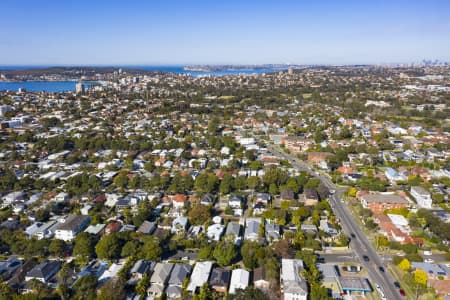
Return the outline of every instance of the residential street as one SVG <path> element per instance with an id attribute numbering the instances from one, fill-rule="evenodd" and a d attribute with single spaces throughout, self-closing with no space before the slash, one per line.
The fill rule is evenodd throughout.
<path id="1" fill-rule="evenodd" d="M 327 177 L 319 174 L 303 164 L 293 156 L 281 151 L 271 144 L 267 144 L 268 150 L 273 154 L 287 160 L 296 168 L 302 171 L 305 171 L 321 180 L 323 184 L 331 190 L 332 189 L 336 190 L 335 194 L 330 196 L 329 200 L 335 214 L 341 220 L 341 225 L 348 236 L 354 235 L 357 237 L 352 239 L 350 246 L 351 247 L 362 264 L 366 269 L 370 277 L 374 283 L 379 284 L 385 293 L 386 299 L 390 300 L 401 299 L 401 297 L 398 291 L 394 285 L 394 280 L 389 273 L 380 271 L 379 267 L 383 266 L 381 257 L 376 252 L 360 227 L 358 226 L 345 203 L 341 199 L 340 195 L 341 193 Z M 362 257 L 366 254 L 370 261 L 365 261 Z"/>

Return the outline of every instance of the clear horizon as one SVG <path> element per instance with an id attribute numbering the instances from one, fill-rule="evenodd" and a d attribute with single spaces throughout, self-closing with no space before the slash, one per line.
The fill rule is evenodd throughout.
<path id="1" fill-rule="evenodd" d="M 300 3 L 296 1 L 249 1 L 242 3 L 236 0 L 221 2 L 198 1 L 190 2 L 171 0 L 160 3 L 138 0 L 131 3 L 101 0 L 93 2 L 86 0 L 72 2 L 48 0 L 39 1 L 23 0 L 5 0 L 0 3 L 0 66 L 171 66 L 194 65 L 225 65 L 297 64 L 302 65 L 409 64 L 428 59 L 450 62 L 450 2 L 441 0 L 421 1 L 377 1 L 371 4 L 360 1 L 318 1 L 314 3 Z"/>

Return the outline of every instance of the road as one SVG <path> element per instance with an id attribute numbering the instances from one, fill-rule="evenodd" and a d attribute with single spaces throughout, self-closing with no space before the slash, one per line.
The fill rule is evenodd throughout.
<path id="1" fill-rule="evenodd" d="M 393 300 L 402 299 L 397 289 L 394 285 L 394 280 L 389 273 L 380 271 L 379 267 L 383 265 L 382 260 L 373 247 L 359 226 L 354 219 L 350 211 L 343 201 L 340 195 L 342 192 L 333 184 L 329 178 L 316 172 L 293 156 L 272 145 L 267 142 L 267 150 L 274 155 L 289 161 L 293 167 L 306 172 L 315 177 L 320 179 L 321 181 L 328 189 L 337 191 L 329 197 L 329 202 L 333 209 L 334 213 L 339 219 L 344 232 L 349 236 L 354 235 L 351 241 L 350 246 L 359 259 L 362 265 L 364 266 L 373 282 L 380 285 L 387 300 Z M 368 257 L 369 261 L 363 259 L 364 254 Z"/>

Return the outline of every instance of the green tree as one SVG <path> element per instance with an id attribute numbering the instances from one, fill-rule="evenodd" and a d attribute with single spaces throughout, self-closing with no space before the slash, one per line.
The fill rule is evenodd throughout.
<path id="1" fill-rule="evenodd" d="M 95 300 L 96 298 L 96 290 L 98 282 L 97 276 L 93 275 L 87 275 L 82 277 L 77 281 L 73 287 L 74 295 L 73 294 L 73 299 L 80 300 Z"/>
<path id="2" fill-rule="evenodd" d="M 223 267 L 226 266 L 230 265 L 230 264 L 236 256 L 237 255 L 234 243 L 231 242 L 221 241 L 216 246 L 213 252 L 213 256 L 216 260 L 219 265 Z"/>
<path id="3" fill-rule="evenodd" d="M 241 248 L 241 255 L 243 260 L 244 266 L 248 269 L 254 269 L 257 265 L 257 259 L 256 254 L 258 251 L 260 247 L 256 242 L 244 242 L 244 243 Z"/>
<path id="4" fill-rule="evenodd" d="M 97 298 L 97 300 L 124 300 L 126 296 L 125 288 L 125 284 L 124 280 L 119 277 L 114 277 L 106 282 L 100 289 Z"/>
<path id="5" fill-rule="evenodd" d="M 247 179 L 247 184 L 248 188 L 254 191 L 260 184 L 261 183 L 259 177 L 255 176 L 252 176 Z"/>
<path id="6" fill-rule="evenodd" d="M 209 177 L 207 173 L 203 173 L 199 175 L 198 175 L 195 181 L 195 188 L 197 191 L 198 192 L 202 194 L 203 193 L 208 193 L 207 189 L 208 181 L 208 177 Z"/>
<path id="7" fill-rule="evenodd" d="M 79 259 L 83 262 L 87 263 L 91 257 L 95 256 L 95 248 L 96 240 L 93 236 L 86 232 L 80 232 L 76 237 L 74 241 L 73 255 Z"/>
<path id="8" fill-rule="evenodd" d="M 148 287 L 149 287 L 150 281 L 149 275 L 148 274 L 144 274 L 144 275 L 141 280 L 140 280 L 136 286 L 135 290 L 137 294 L 141 296 L 141 298 L 146 296 Z"/>
<path id="9" fill-rule="evenodd" d="M 147 236 L 143 238 L 143 244 L 141 248 L 140 257 L 147 260 L 159 260 L 162 253 L 162 249 L 157 238 L 153 236 Z"/>
<path id="10" fill-rule="evenodd" d="M 139 251 L 140 245 L 139 241 L 135 240 L 131 240 L 131 241 L 126 242 L 121 251 L 121 257 L 135 256 L 137 255 Z"/>
<path id="11" fill-rule="evenodd" d="M 211 215 L 210 208 L 206 206 L 202 205 L 196 205 L 190 210 L 188 214 L 189 222 L 193 225 L 202 225 L 209 221 L 211 219 Z"/>
<path id="12" fill-rule="evenodd" d="M 252 286 L 249 286 L 244 289 L 238 289 L 233 299 L 236 300 L 269 300 L 269 297 L 262 291 Z"/>
<path id="13" fill-rule="evenodd" d="M 121 171 L 113 180 L 115 186 L 118 188 L 123 190 L 128 184 L 128 175 L 126 171 Z"/>
<path id="14" fill-rule="evenodd" d="M 54 239 L 50 242 L 49 247 L 49 252 L 54 255 L 60 257 L 64 256 L 67 250 L 67 244 L 62 240 L 56 239 Z"/>
<path id="15" fill-rule="evenodd" d="M 223 176 L 223 177 L 220 183 L 219 190 L 220 193 L 223 194 L 229 194 L 231 191 L 233 179 L 231 174 L 227 173 Z"/>
<path id="16" fill-rule="evenodd" d="M 95 248 L 96 253 L 99 258 L 102 259 L 116 259 L 120 257 L 121 249 L 122 248 L 121 241 L 116 233 L 112 233 L 103 237 L 97 244 Z"/>

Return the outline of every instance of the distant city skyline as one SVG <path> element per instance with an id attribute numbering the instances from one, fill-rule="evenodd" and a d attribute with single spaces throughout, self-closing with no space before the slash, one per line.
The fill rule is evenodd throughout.
<path id="1" fill-rule="evenodd" d="M 175 65 L 198 64 L 378 64 L 419 62 L 425 59 L 450 61 L 450 2 L 441 0 L 419 1 L 317 1 L 309 4 L 298 1 L 176 1 L 134 1 L 127 3 L 120 1 L 61 1 L 1 0 L 0 5 L 0 65 Z"/>

